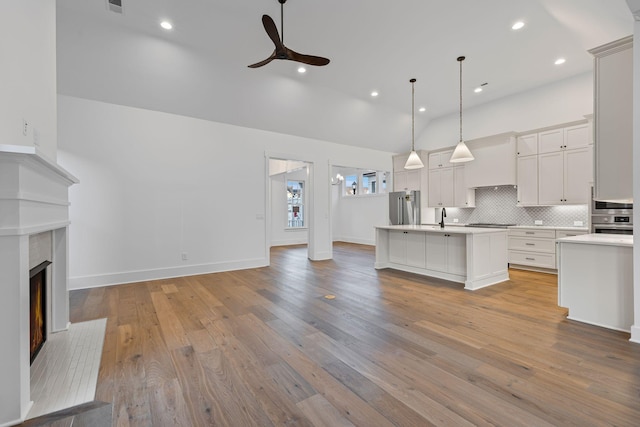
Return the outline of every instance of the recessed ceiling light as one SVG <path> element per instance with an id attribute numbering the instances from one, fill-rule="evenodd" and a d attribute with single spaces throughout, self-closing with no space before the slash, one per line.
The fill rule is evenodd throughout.
<path id="1" fill-rule="evenodd" d="M 161 27 L 166 30 L 170 30 L 174 27 L 173 26 L 170 22 L 165 20 L 166 21 L 162 21 L 160 24 Z"/>
<path id="2" fill-rule="evenodd" d="M 420 107 L 418 111 L 421 112 L 425 112 L 426 110 L 426 108 L 424 107 Z"/>
<path id="3" fill-rule="evenodd" d="M 565 58 L 558 58 L 555 62 L 554 64 L 556 65 L 560 65 L 565 63 L 566 62 Z"/>
<path id="4" fill-rule="evenodd" d="M 298 73 L 303 74 L 307 72 L 305 71 L 307 71 L 305 67 L 301 66 L 297 69 Z"/>
<path id="5" fill-rule="evenodd" d="M 514 30 L 518 30 L 523 28 L 525 25 L 525 23 L 521 21 L 518 21 L 514 23 L 511 28 Z"/>
<path id="6" fill-rule="evenodd" d="M 376 91 L 372 91 L 371 94 L 372 97 L 376 97 L 380 94 Z"/>
<path id="7" fill-rule="evenodd" d="M 476 87 L 474 90 L 475 93 L 479 93 L 483 91 L 483 88 L 481 87 Z"/>

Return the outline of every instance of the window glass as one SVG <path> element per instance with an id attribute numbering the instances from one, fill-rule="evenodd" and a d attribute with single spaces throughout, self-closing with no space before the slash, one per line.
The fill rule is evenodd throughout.
<path id="1" fill-rule="evenodd" d="M 350 196 L 357 195 L 358 193 L 358 176 L 356 175 L 347 175 L 345 178 L 344 182 L 345 188 L 345 195 Z"/>
<path id="2" fill-rule="evenodd" d="M 288 213 L 287 217 L 288 219 L 287 228 L 301 228 L 305 227 L 304 218 L 304 181 L 292 180 L 287 180 L 287 207 Z"/>

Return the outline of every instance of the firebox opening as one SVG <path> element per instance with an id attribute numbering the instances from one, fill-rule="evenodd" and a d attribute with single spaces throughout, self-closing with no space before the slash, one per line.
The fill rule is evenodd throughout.
<path id="1" fill-rule="evenodd" d="M 47 316 L 46 309 L 47 288 L 46 283 L 46 267 L 52 263 L 49 261 L 45 261 L 30 270 L 30 363 L 32 364 L 46 340 L 46 333 L 47 329 L 46 320 Z"/>

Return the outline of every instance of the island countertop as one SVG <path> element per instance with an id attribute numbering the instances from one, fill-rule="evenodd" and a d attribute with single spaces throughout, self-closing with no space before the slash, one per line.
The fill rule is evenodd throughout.
<path id="1" fill-rule="evenodd" d="M 557 240 L 558 243 L 571 243 L 578 244 L 601 245 L 631 247 L 633 246 L 633 235 L 598 234 L 593 233 L 584 235 L 562 238 Z"/>
<path id="2" fill-rule="evenodd" d="M 466 235 L 473 234 L 481 234 L 507 232 L 507 230 L 503 228 L 483 228 L 459 226 L 446 226 L 442 228 L 438 225 L 386 225 L 384 226 L 377 226 L 374 228 L 380 229 L 406 231 L 418 231 L 435 233 L 458 234 Z"/>

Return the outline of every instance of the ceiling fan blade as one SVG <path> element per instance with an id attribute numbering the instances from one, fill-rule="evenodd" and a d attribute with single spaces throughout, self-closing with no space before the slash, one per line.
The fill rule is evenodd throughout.
<path id="1" fill-rule="evenodd" d="M 285 47 L 287 54 L 287 58 L 294 61 L 316 66 L 324 66 L 329 64 L 330 60 L 326 58 L 317 56 L 301 54 L 294 51 Z"/>
<path id="2" fill-rule="evenodd" d="M 275 23 L 271 17 L 267 15 L 263 15 L 262 18 L 263 25 L 269 37 L 275 45 L 277 51 L 285 49 L 283 44 L 281 40 Z"/>
<path id="3" fill-rule="evenodd" d="M 276 58 L 276 54 L 275 51 L 274 51 L 271 56 L 264 60 L 254 64 L 248 65 L 249 68 L 258 68 L 263 66 L 269 63 L 274 59 Z"/>

